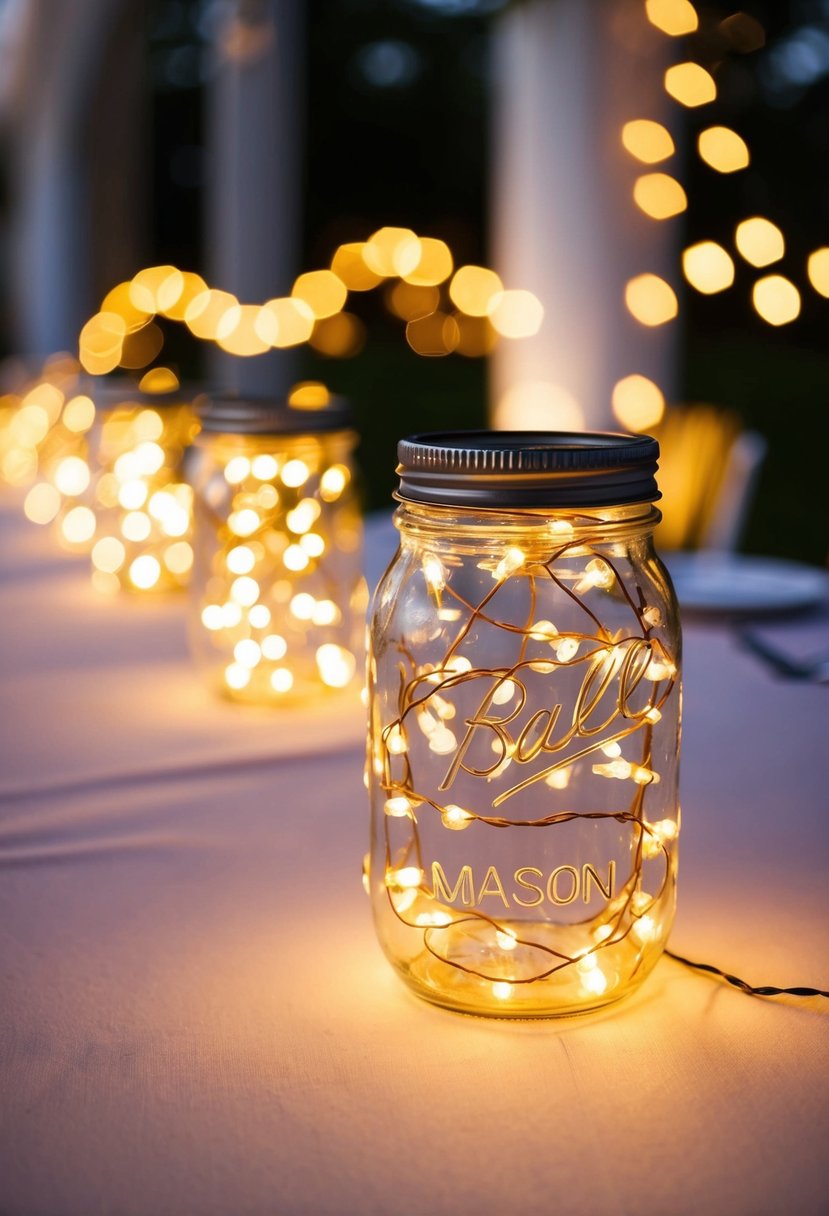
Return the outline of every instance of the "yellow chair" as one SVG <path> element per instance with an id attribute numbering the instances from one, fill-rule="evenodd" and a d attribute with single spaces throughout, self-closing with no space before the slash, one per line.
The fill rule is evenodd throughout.
<path id="1" fill-rule="evenodd" d="M 659 504 L 663 519 L 657 531 L 657 542 L 662 549 L 712 549 L 731 552 L 737 548 L 753 498 L 767 445 L 763 437 L 756 432 L 742 430 L 739 418 L 730 411 L 702 403 L 670 410 L 654 432 L 660 443 L 660 461 L 658 481 L 663 496 Z"/>

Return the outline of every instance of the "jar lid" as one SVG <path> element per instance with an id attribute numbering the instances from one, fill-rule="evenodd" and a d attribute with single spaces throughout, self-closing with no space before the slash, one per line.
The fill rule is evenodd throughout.
<path id="1" fill-rule="evenodd" d="M 199 402 L 199 414 L 203 431 L 237 434 L 290 434 L 326 432 L 348 428 L 353 420 L 349 403 L 342 397 L 330 396 L 327 403 L 311 407 L 298 406 L 283 398 L 262 398 L 227 395 L 210 395 Z"/>
<path id="2" fill-rule="evenodd" d="M 603 432 L 460 431 L 416 435 L 399 441 L 398 450 L 400 483 L 398 496 L 401 500 L 452 506 L 501 508 L 592 507 L 656 501 L 660 496 L 655 477 L 660 446 L 650 436 Z"/>
<path id="3" fill-rule="evenodd" d="M 137 382 L 127 377 L 111 376 L 98 378 L 92 377 L 80 381 L 79 390 L 91 396 L 97 407 L 105 410 L 132 405 L 161 408 L 172 405 L 190 404 L 198 408 L 199 396 L 203 391 L 200 385 L 185 383 L 157 392 L 150 392 L 140 389 Z"/>

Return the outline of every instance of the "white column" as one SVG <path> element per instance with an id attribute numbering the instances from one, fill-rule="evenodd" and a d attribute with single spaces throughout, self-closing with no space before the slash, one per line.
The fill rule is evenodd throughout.
<path id="1" fill-rule="evenodd" d="M 208 273 L 210 285 L 234 293 L 242 303 L 261 303 L 274 296 L 288 294 L 299 268 L 299 215 L 302 180 L 300 157 L 303 103 L 301 69 L 304 58 L 301 0 L 234 0 L 216 37 L 213 73 L 208 91 L 207 147 L 209 168 L 207 202 Z M 277 352 L 246 359 L 216 353 L 213 378 L 227 391 L 267 395 L 282 394 L 291 384 L 293 359 L 290 352 Z"/>
<path id="2" fill-rule="evenodd" d="M 677 220 L 658 222 L 644 216 L 633 203 L 632 189 L 637 173 L 647 171 L 622 148 L 620 133 L 624 122 L 641 117 L 666 122 L 666 98 L 661 84 L 671 41 L 648 25 L 641 0 L 530 0 L 510 7 L 500 20 L 495 37 L 493 228 L 494 262 L 506 286 L 533 290 L 545 306 L 545 319 L 537 337 L 500 343 L 491 361 L 490 385 L 493 426 L 521 428 L 598 429 L 613 426 L 610 404 L 613 385 L 623 376 L 637 372 L 654 380 L 669 396 L 674 376 L 677 321 L 649 330 L 634 320 L 625 309 L 625 281 L 646 270 L 675 281 Z"/>
<path id="3" fill-rule="evenodd" d="M 113 0 L 32 0 L 25 10 L 13 77 L 4 100 L 10 133 L 12 204 L 9 229 L 14 338 L 19 353 L 38 358 L 59 350 L 76 350 L 79 331 L 93 305 L 90 278 L 90 236 L 87 223 L 88 179 L 83 142 L 90 99 L 113 24 L 124 5 Z"/>

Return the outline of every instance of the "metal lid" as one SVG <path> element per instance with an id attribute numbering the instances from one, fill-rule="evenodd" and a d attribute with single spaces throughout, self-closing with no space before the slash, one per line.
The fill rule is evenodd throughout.
<path id="1" fill-rule="evenodd" d="M 140 389 L 137 382 L 126 376 L 109 376 L 107 377 L 86 377 L 79 382 L 79 390 L 89 395 L 99 409 L 114 409 L 120 406 L 136 405 L 162 408 L 170 405 L 191 404 L 197 407 L 199 403 L 199 394 L 203 391 L 199 385 L 186 382 L 159 392 L 148 392 Z"/>
<path id="2" fill-rule="evenodd" d="M 448 506 L 501 508 L 603 506 L 655 501 L 660 495 L 655 478 L 659 449 L 657 441 L 649 436 L 600 432 L 461 431 L 417 435 L 401 440 L 398 446 L 399 499 Z"/>
<path id="3" fill-rule="evenodd" d="M 296 406 L 283 398 L 265 398 L 227 396 L 206 396 L 199 404 L 199 414 L 203 431 L 239 434 L 291 434 L 325 432 L 348 428 L 352 423 L 352 410 L 344 398 L 331 396 L 327 404 L 313 408 Z"/>

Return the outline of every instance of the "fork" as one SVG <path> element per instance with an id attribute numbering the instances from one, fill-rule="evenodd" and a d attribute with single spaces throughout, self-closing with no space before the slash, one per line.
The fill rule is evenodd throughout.
<path id="1" fill-rule="evenodd" d="M 790 657 L 747 629 L 739 629 L 738 637 L 744 647 L 760 658 L 777 673 L 787 678 L 806 682 L 817 683 L 829 682 L 829 655 L 823 654 L 810 659 L 797 659 Z"/>

